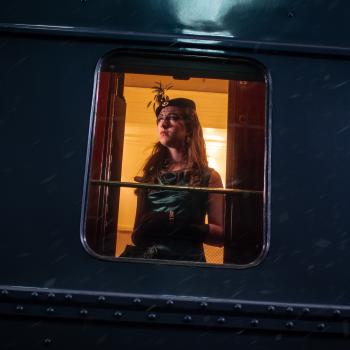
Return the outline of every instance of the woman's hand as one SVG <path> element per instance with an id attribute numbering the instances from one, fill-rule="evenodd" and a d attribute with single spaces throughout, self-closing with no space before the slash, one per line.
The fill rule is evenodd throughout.
<path id="1" fill-rule="evenodd" d="M 169 214 L 161 212 L 149 212 L 142 216 L 138 224 L 134 229 L 132 236 L 132 240 L 135 245 L 140 245 L 149 244 L 153 242 L 156 237 L 163 236 L 166 232 L 169 221 Z"/>
<path id="2" fill-rule="evenodd" d="M 204 225 L 191 224 L 187 216 L 179 214 L 175 215 L 173 220 L 168 212 L 149 212 L 141 218 L 139 226 L 135 227 L 132 236 L 132 240 L 135 245 L 143 245 L 156 244 L 162 241 L 171 239 L 172 240 L 184 240 L 198 242 L 204 242 L 207 238 L 209 230 L 209 225 L 203 224 Z"/>

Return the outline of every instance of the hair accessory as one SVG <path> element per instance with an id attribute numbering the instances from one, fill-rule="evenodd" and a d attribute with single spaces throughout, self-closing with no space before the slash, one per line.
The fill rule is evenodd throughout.
<path id="1" fill-rule="evenodd" d="M 172 86 L 168 84 L 164 85 L 160 82 L 156 82 L 154 83 L 158 85 L 152 87 L 152 92 L 155 94 L 153 100 L 149 101 L 148 105 L 147 103 L 147 108 L 151 106 L 153 103 L 153 109 L 155 113 L 158 107 L 170 100 L 169 96 L 166 94 L 168 90 L 172 88 Z"/>
<path id="2" fill-rule="evenodd" d="M 152 87 L 152 92 L 155 94 L 153 100 L 147 104 L 147 108 L 153 105 L 153 109 L 157 117 L 159 115 L 160 111 L 164 108 L 168 106 L 176 106 L 182 108 L 188 108 L 196 110 L 196 105 L 194 101 L 190 99 L 184 98 L 178 98 L 170 99 L 168 95 L 167 96 L 167 91 L 174 86 L 168 84 L 163 86 L 162 82 L 156 82 L 157 85 Z"/>
<path id="3" fill-rule="evenodd" d="M 163 102 L 156 108 L 155 112 L 156 116 L 158 116 L 162 109 L 169 106 L 174 106 L 182 108 L 189 108 L 195 111 L 196 109 L 196 105 L 194 101 L 190 99 L 184 98 L 173 98 L 175 99 L 170 99 Z"/>

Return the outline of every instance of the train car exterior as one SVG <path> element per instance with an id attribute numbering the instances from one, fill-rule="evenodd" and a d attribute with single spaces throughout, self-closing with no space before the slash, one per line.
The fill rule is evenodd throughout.
<path id="1" fill-rule="evenodd" d="M 81 0 L 53 2 L 13 0 L 1 4 L 0 23 L 1 71 L 0 164 L 1 193 L 0 298 L 1 349 L 77 347 L 113 349 L 117 347 L 137 349 L 235 347 L 242 349 L 330 349 L 347 349 L 349 340 L 350 314 L 347 268 L 350 263 L 350 232 L 348 186 L 350 175 L 350 98 L 350 31 L 347 21 L 348 4 L 344 1 L 168 0 L 107 0 L 103 1 Z M 224 126 L 238 139 L 235 127 L 245 130 L 243 145 L 261 160 L 250 155 L 249 160 L 262 170 L 249 189 L 225 187 L 222 191 L 228 198 L 235 191 L 237 198 L 255 197 L 249 203 L 246 222 L 253 232 L 246 247 L 235 234 L 238 223 L 231 225 L 233 239 L 224 241 L 232 245 L 234 254 L 225 246 L 223 264 L 136 260 L 115 257 L 106 246 L 109 231 L 89 231 L 89 215 L 95 194 L 91 188 L 95 166 L 110 158 L 93 153 L 105 139 L 96 137 L 100 112 L 111 104 L 100 105 L 105 90 L 112 89 L 122 111 L 118 118 L 131 108 L 120 87 L 128 79 L 140 84 L 151 74 L 173 77 L 180 83 L 191 78 L 226 81 L 229 87 L 225 93 L 230 97 L 230 86 L 262 86 L 262 95 L 252 95 L 246 106 L 255 105 L 259 99 L 260 120 L 251 123 L 240 113 Z M 226 158 L 240 159 L 234 136 Z M 250 171 L 227 167 L 225 177 L 235 179 L 235 171 L 248 176 Z M 242 202 L 232 213 L 225 212 L 227 233 Z M 137 185 L 116 181 L 116 187 Z M 107 174 L 97 185 L 104 189 Z M 100 192 L 110 196 L 112 189 Z"/>

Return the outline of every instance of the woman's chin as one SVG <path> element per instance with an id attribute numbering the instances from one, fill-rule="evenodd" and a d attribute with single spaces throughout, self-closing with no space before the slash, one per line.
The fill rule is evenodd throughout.
<path id="1" fill-rule="evenodd" d="M 171 142 L 171 140 L 169 138 L 165 137 L 161 137 L 159 140 L 159 141 L 163 146 L 168 147 L 172 147 L 173 142 Z"/>

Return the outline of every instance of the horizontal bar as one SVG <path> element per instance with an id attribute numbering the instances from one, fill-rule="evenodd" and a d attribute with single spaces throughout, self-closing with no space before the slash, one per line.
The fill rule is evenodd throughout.
<path id="1" fill-rule="evenodd" d="M 90 183 L 94 185 L 120 187 L 139 188 L 169 190 L 183 191 L 196 192 L 205 192 L 209 193 L 230 194 L 247 194 L 262 195 L 263 191 L 250 190 L 236 189 L 212 188 L 207 187 L 181 186 L 171 185 L 153 184 L 145 183 L 127 182 L 117 181 L 95 180 L 90 180 Z"/>
<path id="2" fill-rule="evenodd" d="M 26 320 L 28 324 L 32 323 L 34 318 L 37 321 L 50 319 L 55 320 L 70 319 L 81 322 L 104 322 L 104 326 L 108 327 L 106 322 L 113 322 L 115 328 L 118 323 L 128 324 L 131 328 L 133 324 L 149 324 L 161 326 L 167 326 L 200 327 L 205 330 L 217 328 L 236 329 L 246 330 L 251 329 L 262 331 L 283 333 L 288 332 L 304 333 L 308 336 L 312 333 L 340 335 L 344 337 L 348 336 L 347 326 L 349 318 L 350 309 L 348 305 L 326 304 L 328 305 L 314 304 L 288 303 L 273 301 L 261 301 L 188 296 L 149 294 L 116 293 L 104 291 L 56 289 L 0 285 L 0 316 L 5 317 L 17 317 L 17 326 Z"/>
<path id="3" fill-rule="evenodd" d="M 246 50 L 263 51 L 272 51 L 275 53 L 284 53 L 341 56 L 350 56 L 350 49 L 348 46 L 330 45 L 290 42 L 275 42 L 251 40 L 241 40 L 231 36 L 175 34 L 171 33 L 167 34 L 148 32 L 133 32 L 116 29 L 102 29 L 98 27 L 86 26 L 44 25 L 25 23 L 0 22 L 0 32 L 39 35 L 60 36 L 82 38 L 90 38 L 98 40 L 109 40 L 113 41 L 126 40 L 134 41 L 166 43 L 171 42 L 180 44 L 182 40 L 187 42 L 191 45 L 204 45 L 217 48 L 217 49 L 226 48 L 232 49 L 233 48 Z"/>

